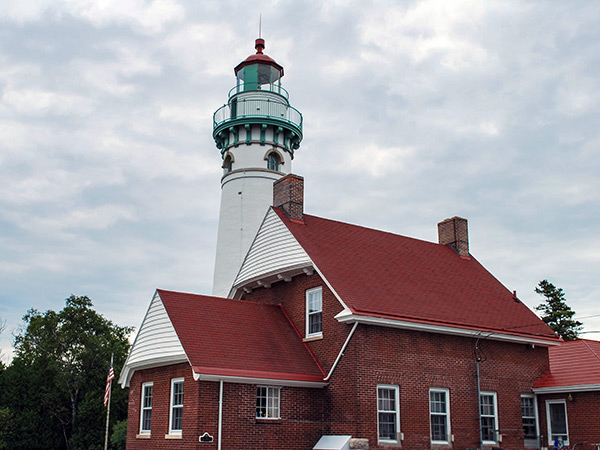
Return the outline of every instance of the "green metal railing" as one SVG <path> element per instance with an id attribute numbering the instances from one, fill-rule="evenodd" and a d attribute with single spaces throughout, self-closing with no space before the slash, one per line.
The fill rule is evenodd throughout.
<path id="1" fill-rule="evenodd" d="M 231 98 L 236 95 L 243 92 L 255 91 L 262 92 L 271 92 L 280 95 L 286 99 L 289 99 L 289 94 L 286 89 L 282 87 L 279 83 L 275 83 L 263 84 L 259 86 L 257 83 L 247 84 L 246 86 L 243 82 L 238 85 L 234 86 L 228 93 L 228 97 Z"/>
<path id="2" fill-rule="evenodd" d="M 302 131 L 302 114 L 296 109 L 290 106 L 285 102 L 267 98 L 234 98 L 228 104 L 224 105 L 215 112 L 213 118 L 213 129 L 217 129 L 222 125 L 233 120 L 251 118 L 259 119 L 263 118 L 272 119 L 285 122 Z"/>

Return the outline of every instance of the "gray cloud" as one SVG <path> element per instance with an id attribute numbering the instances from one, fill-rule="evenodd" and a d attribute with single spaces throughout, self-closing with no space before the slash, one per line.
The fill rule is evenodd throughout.
<path id="1" fill-rule="evenodd" d="M 469 218 L 472 254 L 532 308 L 543 299 L 532 292 L 537 282 L 546 277 L 565 290 L 570 303 L 580 316 L 598 314 L 599 291 L 594 282 L 600 262 L 600 242 L 594 227 L 600 210 L 599 155 L 600 7 L 592 3 L 463 1 L 286 2 L 273 0 L 263 5 L 263 30 L 268 54 L 285 66 L 284 82 L 293 105 L 304 113 L 306 135 L 294 161 L 294 171 L 306 177 L 306 212 L 436 241 L 436 221 L 457 214 Z M 68 294 L 89 295 L 100 312 L 120 324 L 138 326 L 155 287 L 210 293 L 219 200 L 220 159 L 211 137 L 213 112 L 223 103 L 234 82 L 233 67 L 252 52 L 259 22 L 255 8 L 230 1 L 122 0 L 93 5 L 70 1 L 3 2 L 0 12 L 0 249 L 0 317 L 8 321 L 8 329 L 0 338 L 0 348 L 9 353 L 10 336 L 28 307 L 60 309 Z M 585 319 L 586 330 L 600 330 L 600 318 Z"/>

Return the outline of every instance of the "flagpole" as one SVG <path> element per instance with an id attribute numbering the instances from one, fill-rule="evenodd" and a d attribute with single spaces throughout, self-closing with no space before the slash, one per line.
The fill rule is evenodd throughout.
<path id="1" fill-rule="evenodd" d="M 106 425 L 105 431 L 105 435 L 104 450 L 108 450 L 108 443 L 109 427 L 110 409 L 111 401 L 112 379 L 110 382 L 110 388 L 107 406 Z M 113 366 L 113 355 L 111 355 L 111 370 Z"/>

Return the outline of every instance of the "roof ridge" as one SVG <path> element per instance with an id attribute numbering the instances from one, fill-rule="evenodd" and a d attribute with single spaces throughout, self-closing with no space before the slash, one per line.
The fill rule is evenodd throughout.
<path id="1" fill-rule="evenodd" d="M 600 361 L 600 355 L 597 354 L 595 350 L 591 347 L 585 339 L 582 339 L 583 344 L 588 348 L 593 355 L 594 357 Z"/>
<path id="2" fill-rule="evenodd" d="M 313 359 L 323 376 L 324 377 L 326 373 L 323 367 L 310 347 L 307 343 L 303 341 L 302 335 L 298 329 L 289 316 L 283 304 L 279 302 L 279 306 L 283 314 L 298 336 L 299 339 L 302 340 L 302 343 Z"/>
<path id="3" fill-rule="evenodd" d="M 235 302 L 240 304 L 260 306 L 266 306 L 270 308 L 277 308 L 277 305 L 274 305 L 266 303 L 262 303 L 245 300 L 226 297 L 221 297 L 209 295 L 192 293 L 160 289 L 156 289 L 159 293 L 162 292 L 176 294 L 187 295 L 197 297 L 202 297 L 217 300 L 215 301 L 231 302 Z"/>
<path id="4" fill-rule="evenodd" d="M 314 219 L 326 221 L 356 228 L 375 232 L 389 235 L 401 238 L 408 239 L 428 244 L 439 246 L 441 245 L 439 243 L 423 239 L 408 236 L 397 233 L 390 231 L 383 230 L 372 227 L 365 226 L 339 220 L 318 216 L 304 213 L 304 218 L 308 217 Z M 290 222 L 294 223 L 287 215 L 281 207 L 273 207 L 272 208 L 277 211 L 281 211 L 283 213 L 278 215 L 284 218 Z"/>

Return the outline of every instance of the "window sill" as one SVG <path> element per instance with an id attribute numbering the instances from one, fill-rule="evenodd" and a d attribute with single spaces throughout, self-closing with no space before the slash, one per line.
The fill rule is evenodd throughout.
<path id="1" fill-rule="evenodd" d="M 280 418 L 255 418 L 255 423 L 260 424 L 282 424 L 283 422 L 284 421 Z"/>
<path id="2" fill-rule="evenodd" d="M 321 340 L 323 339 L 323 335 L 321 334 L 318 335 L 310 336 L 303 339 L 303 342 L 311 342 Z"/>
<path id="3" fill-rule="evenodd" d="M 178 434 L 167 434 L 165 435 L 165 439 L 182 439 L 182 434 L 180 433 Z"/>
<path id="4" fill-rule="evenodd" d="M 378 440 L 378 445 L 384 447 L 402 447 L 401 443 L 397 441 L 382 440 Z"/>
<path id="5" fill-rule="evenodd" d="M 151 434 L 149 433 L 145 433 L 141 434 L 138 434 L 136 435 L 136 439 L 149 439 L 151 438 Z"/>

